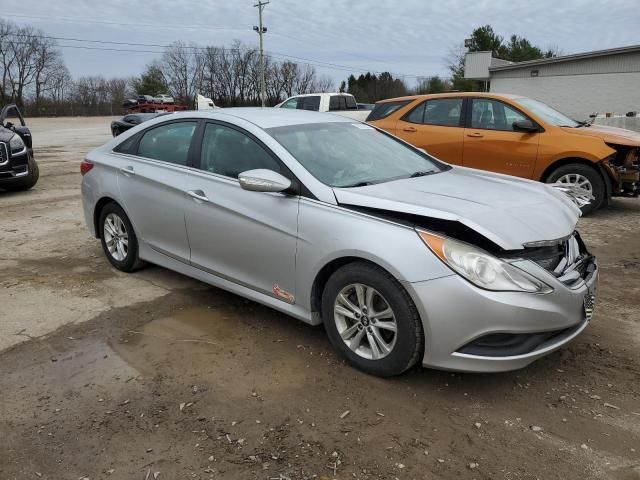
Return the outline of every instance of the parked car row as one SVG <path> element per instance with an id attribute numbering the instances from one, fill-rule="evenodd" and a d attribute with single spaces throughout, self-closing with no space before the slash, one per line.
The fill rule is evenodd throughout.
<path id="1" fill-rule="evenodd" d="M 417 363 L 432 367 L 468 371 L 501 371 L 520 368 L 568 343 L 589 325 L 596 297 L 598 264 L 576 231 L 579 209 L 560 191 L 538 182 L 447 164 L 381 129 L 340 116 L 297 109 L 244 108 L 181 112 L 148 120 L 89 153 L 81 165 L 83 206 L 87 227 L 101 242 L 106 257 L 115 268 L 129 273 L 149 261 L 275 308 L 312 325 L 323 323 L 333 346 L 356 367 L 378 376 L 397 375 Z M 443 117 L 455 119 L 455 109 L 449 108 Z"/>
<path id="2" fill-rule="evenodd" d="M 147 103 L 154 104 L 171 104 L 175 103 L 174 98 L 167 94 L 160 94 L 156 96 L 148 95 L 139 95 L 134 99 L 126 99 L 121 106 L 125 107 L 130 107 L 135 105 Z"/>

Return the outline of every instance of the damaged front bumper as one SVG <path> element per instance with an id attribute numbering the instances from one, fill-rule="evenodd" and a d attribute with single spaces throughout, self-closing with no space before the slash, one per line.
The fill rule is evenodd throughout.
<path id="1" fill-rule="evenodd" d="M 597 292 L 598 268 L 596 259 L 587 252 L 571 264 L 565 263 L 558 271 L 546 270 L 532 260 L 516 259 L 512 263 L 553 287 L 553 292 L 546 294 L 535 294 L 516 292 L 497 292 L 480 289 L 457 275 L 453 275 L 429 281 L 404 284 L 420 311 L 425 334 L 425 351 L 422 364 L 429 367 L 450 370 L 482 372 L 495 372 L 519 369 L 563 346 L 581 333 L 590 321 Z"/>
<path id="2" fill-rule="evenodd" d="M 615 149 L 617 153 L 606 159 L 602 164 L 604 170 L 611 180 L 612 186 L 612 196 L 632 197 L 636 197 L 640 196 L 640 148 L 632 148 L 613 145 L 608 145 Z"/>

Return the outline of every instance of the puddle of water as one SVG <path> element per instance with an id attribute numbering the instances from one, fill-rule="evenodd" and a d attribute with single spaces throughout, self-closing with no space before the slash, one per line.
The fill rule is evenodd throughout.
<path id="1" fill-rule="evenodd" d="M 249 307 L 233 308 L 211 308 L 204 307 L 184 310 L 170 316 L 152 320 L 139 329 L 131 330 L 118 341 L 112 342 L 112 348 L 126 362 L 147 377 L 173 377 L 180 381 L 196 383 L 204 381 L 210 384 L 224 387 L 224 392 L 230 396 L 240 395 L 246 397 L 247 389 L 278 390 L 302 387 L 306 381 L 306 357 L 296 347 L 294 335 L 298 332 L 292 331 L 292 341 L 278 339 L 275 332 L 268 328 L 261 328 L 246 320 L 247 316 L 261 315 L 270 318 L 276 314 L 262 310 L 253 313 Z"/>

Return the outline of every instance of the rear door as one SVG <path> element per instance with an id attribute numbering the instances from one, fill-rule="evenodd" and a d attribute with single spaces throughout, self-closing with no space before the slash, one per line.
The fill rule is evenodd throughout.
<path id="1" fill-rule="evenodd" d="M 293 303 L 293 298 L 286 299 L 287 294 L 295 295 L 295 262 L 299 197 L 280 193 L 253 192 L 242 189 L 237 179 L 239 173 L 253 169 L 264 168 L 276 171 L 286 176 L 291 175 L 277 157 L 252 135 L 238 127 L 221 122 L 207 122 L 200 145 L 198 169 L 193 171 L 187 182 L 187 193 L 192 196 L 186 208 L 186 224 L 191 247 L 191 262 L 193 266 L 234 282 L 264 293 Z"/>
<path id="2" fill-rule="evenodd" d="M 514 131 L 513 122 L 530 119 L 525 114 L 516 108 L 501 101 L 489 98 L 471 98 L 467 116 L 467 128 L 465 128 L 463 166 L 526 178 L 531 178 L 533 173 L 537 156 L 540 133 Z"/>
<path id="3" fill-rule="evenodd" d="M 428 99 L 419 104 L 402 117 L 396 124 L 396 135 L 417 147 L 423 149 L 437 158 L 449 163 L 461 165 L 463 160 L 463 143 L 464 139 L 463 116 L 463 98 L 455 97 Z"/>
<path id="4" fill-rule="evenodd" d="M 149 129 L 123 143 L 120 152 L 114 151 L 117 158 L 118 169 L 118 185 L 125 210 L 130 219 L 139 238 L 156 251 L 188 264 L 190 253 L 184 219 L 185 196 L 184 191 L 189 170 L 188 163 L 192 141 L 198 122 L 194 120 L 181 120 L 162 124 Z"/>

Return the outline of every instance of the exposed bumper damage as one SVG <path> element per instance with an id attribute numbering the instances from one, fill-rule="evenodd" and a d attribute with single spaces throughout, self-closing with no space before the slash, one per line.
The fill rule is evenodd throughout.
<path id="1" fill-rule="evenodd" d="M 615 154 L 605 160 L 602 165 L 612 182 L 612 196 L 638 197 L 640 194 L 640 148 L 632 146 L 609 144 L 607 145 L 617 151 Z"/>
<path id="2" fill-rule="evenodd" d="M 425 282 L 406 285 L 407 290 L 418 300 L 428 341 L 423 362 L 425 366 L 453 370 L 476 371 L 506 371 L 521 368 L 568 343 L 585 329 L 592 317 L 598 281 L 598 266 L 596 260 L 586 249 L 576 232 L 570 237 L 552 245 L 528 247 L 507 258 L 520 268 L 540 278 L 555 289 L 550 294 L 534 295 L 517 292 L 493 292 L 478 288 L 456 275 Z M 430 342 L 430 338 L 438 338 L 437 342 Z"/>

